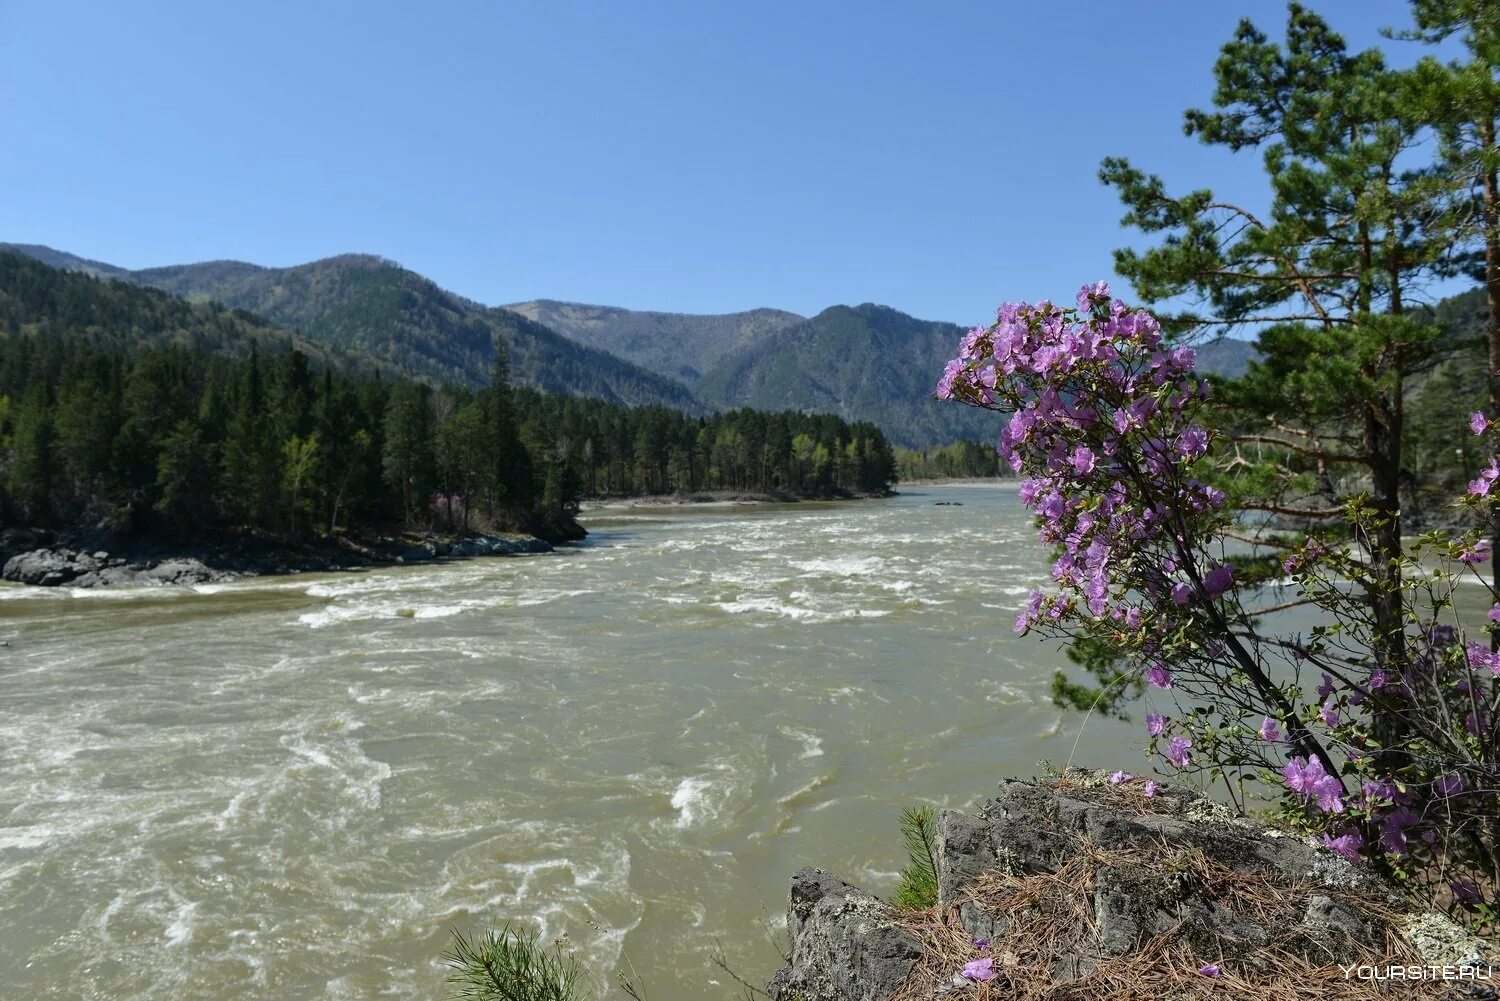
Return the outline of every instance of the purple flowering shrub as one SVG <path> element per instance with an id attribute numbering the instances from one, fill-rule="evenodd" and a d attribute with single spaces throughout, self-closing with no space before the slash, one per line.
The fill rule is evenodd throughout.
<path id="1" fill-rule="evenodd" d="M 1102 282 L 1080 290 L 1075 305 L 1004 303 L 994 324 L 968 331 L 934 395 L 1009 415 L 998 446 L 1001 458 L 1024 477 L 1018 498 L 1036 514 L 1040 539 L 1057 550 L 1050 589 L 1034 589 L 1014 628 L 1102 652 L 1118 667 L 1095 694 L 1095 705 L 1142 693 L 1173 707 L 1145 717 L 1150 750 L 1167 770 L 1225 778 L 1232 795 L 1242 780 L 1270 780 L 1285 814 L 1349 860 L 1362 858 L 1478 915 L 1493 915 L 1500 867 L 1500 772 L 1496 760 L 1500 702 L 1499 602 L 1482 629 L 1466 631 L 1454 608 L 1465 580 L 1491 588 L 1476 568 L 1489 555 L 1476 532 L 1416 539 L 1383 567 L 1372 542 L 1381 515 L 1355 495 L 1342 514 L 1349 535 L 1251 541 L 1223 491 L 1213 486 L 1219 454 L 1233 454 L 1232 433 L 1216 423 L 1212 386 L 1196 375 L 1193 348 L 1166 344 L 1155 317 L 1122 304 Z M 1500 460 L 1471 484 L 1464 503 L 1488 521 L 1491 500 L 1500 493 Z M 1265 545 L 1281 550 L 1274 578 L 1248 573 Z M 1492 422 L 1476 414 L 1471 431 L 1489 435 Z"/>

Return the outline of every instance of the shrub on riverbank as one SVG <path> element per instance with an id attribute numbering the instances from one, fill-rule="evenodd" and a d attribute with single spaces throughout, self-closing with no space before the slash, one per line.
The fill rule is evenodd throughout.
<path id="1" fill-rule="evenodd" d="M 1468 632 L 1452 613 L 1457 586 L 1465 577 L 1494 590 L 1473 568 L 1490 555 L 1477 530 L 1447 538 L 1430 535 L 1404 547 L 1392 509 L 1362 493 L 1338 507 L 1344 525 L 1320 523 L 1293 543 L 1281 535 L 1258 535 L 1235 516 L 1229 495 L 1210 481 L 1238 457 L 1232 430 L 1215 429 L 1211 386 L 1195 377 L 1193 349 L 1165 345 L 1156 318 L 1111 299 L 1102 283 L 1081 290 L 1074 310 L 1047 304 L 1003 304 L 996 324 L 971 330 L 938 387 L 938 395 L 1010 414 L 1000 447 L 1014 468 L 1027 474 L 1018 498 L 1037 513 L 1040 541 L 1057 548 L 1053 590 L 1035 589 L 1015 629 L 1082 643 L 1100 689 L 1057 688 L 1087 708 L 1114 709 L 1121 699 L 1148 692 L 1176 708 L 1145 717 L 1149 746 L 1171 770 L 1225 778 L 1230 795 L 1239 795 L 1240 780 L 1262 778 L 1280 789 L 1282 812 L 1345 857 L 1370 859 L 1381 870 L 1481 923 L 1493 920 L 1500 886 L 1500 662 L 1491 645 L 1500 634 L 1500 591 L 1485 626 Z M 1230 542 L 1281 552 L 1283 579 L 1270 587 L 1230 552 Z M 1499 458 L 1471 485 L 1465 502 L 1489 521 Z M 1313 629 L 1278 633 L 1275 612 L 1292 607 L 1320 616 Z M 1239 509 L 1266 510 L 1251 483 L 1239 482 Z M 1364 350 L 1363 338 L 1399 335 L 1381 327 L 1351 334 L 1350 351 Z M 1495 425 L 1477 413 L 1471 430 L 1487 435 Z"/>

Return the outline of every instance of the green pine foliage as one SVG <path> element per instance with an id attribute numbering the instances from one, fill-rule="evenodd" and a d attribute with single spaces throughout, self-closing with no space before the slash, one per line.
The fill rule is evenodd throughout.
<path id="1" fill-rule="evenodd" d="M 518 929 L 508 924 L 479 936 L 469 936 L 455 930 L 452 943 L 443 956 L 450 972 L 447 978 L 447 996 L 455 1001 L 590 1001 L 595 995 L 582 964 L 559 944 L 543 947 L 536 933 Z"/>
<path id="2" fill-rule="evenodd" d="M 924 805 L 903 809 L 900 826 L 909 864 L 901 872 L 892 902 L 899 910 L 919 910 L 936 906 L 938 894 L 936 832 L 936 812 L 932 806 Z"/>

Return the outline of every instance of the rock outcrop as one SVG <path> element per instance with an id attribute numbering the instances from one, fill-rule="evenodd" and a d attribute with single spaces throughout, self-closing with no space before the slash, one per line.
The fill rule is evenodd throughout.
<path id="1" fill-rule="evenodd" d="M 430 562 L 442 559 L 535 554 L 554 551 L 552 544 L 532 536 L 472 536 L 453 541 L 435 538 L 417 544 L 397 539 L 382 539 L 360 545 L 331 543 L 287 548 L 256 539 L 222 546 L 181 550 L 129 547 L 122 554 L 33 535 L 22 540 L 32 546 L 5 559 L 0 555 L 0 579 L 38 586 L 90 587 L 132 585 L 189 585 L 230 581 L 245 577 L 312 571 L 329 571 L 396 563 Z"/>
<path id="2" fill-rule="evenodd" d="M 1492 951 L 1445 917 L 1418 909 L 1372 872 L 1307 839 L 1239 817 L 1195 793 L 1163 788 L 1148 797 L 1140 781 L 1111 786 L 1100 773 L 1072 770 L 1064 777 L 1042 781 L 1007 781 L 975 814 L 943 810 L 937 824 L 938 903 L 931 911 L 904 913 L 818 869 L 804 869 L 793 876 L 789 906 L 790 962 L 767 985 L 774 1001 L 878 1001 L 972 994 L 977 997 L 1196 997 L 1212 988 L 1228 996 L 1251 996 L 1244 988 L 1286 984 L 1282 997 L 1365 997 L 1388 986 L 1352 973 L 1355 965 L 1430 964 L 1487 969 Z M 1493 997 L 1482 984 L 1429 981 L 1412 985 L 1417 997 Z M 988 980 L 965 979 L 962 968 L 977 960 Z"/>
<path id="3" fill-rule="evenodd" d="M 817 868 L 805 868 L 793 875 L 787 914 L 792 947 L 790 965 L 780 970 L 767 989 L 778 1001 L 802 998 L 837 998 L 852 1001 L 874 1001 L 892 996 L 922 954 L 921 939 L 899 924 L 888 906 L 875 897 Z"/>

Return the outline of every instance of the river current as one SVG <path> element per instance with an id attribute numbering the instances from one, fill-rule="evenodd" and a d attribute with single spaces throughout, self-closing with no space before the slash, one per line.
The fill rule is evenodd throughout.
<path id="1" fill-rule="evenodd" d="M 978 486 L 911 487 L 885 501 L 752 507 L 601 510 L 586 515 L 588 542 L 556 555 L 265 579 L 187 589 L 50 590 L 0 586 L 0 899 L 0 996 L 22 998 L 440 998 L 447 935 L 515 919 L 567 940 L 603 984 L 628 960 L 654 1001 L 729 998 L 739 993 L 711 961 L 718 941 L 735 969 L 758 983 L 775 969 L 789 874 L 814 863 L 877 892 L 889 892 L 902 861 L 898 810 L 919 801 L 960 808 L 982 798 L 1001 777 L 1071 756 L 1081 720 L 1052 707 L 1046 689 L 1061 652 L 1011 632 L 1015 614 L 1049 562 L 1011 488 Z M 1140 764 L 1136 729 L 1096 717 L 1084 729 L 1076 760 L 1113 768 Z"/>

